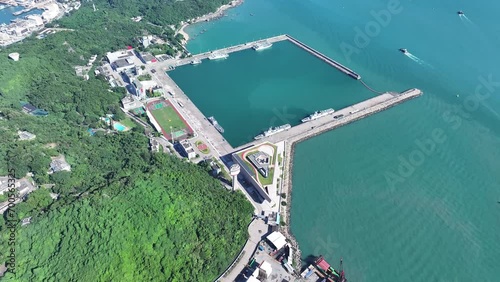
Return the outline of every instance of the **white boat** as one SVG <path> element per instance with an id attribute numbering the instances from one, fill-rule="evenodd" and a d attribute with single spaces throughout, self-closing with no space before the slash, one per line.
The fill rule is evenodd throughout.
<path id="1" fill-rule="evenodd" d="M 224 130 L 213 116 L 207 118 L 208 120 L 221 134 L 224 133 Z"/>
<path id="2" fill-rule="evenodd" d="M 335 110 L 331 108 L 328 109 L 320 111 L 317 111 L 305 118 L 301 120 L 303 123 L 307 122 L 312 121 L 321 117 L 331 114 L 335 112 Z"/>
<path id="3" fill-rule="evenodd" d="M 271 127 L 267 130 L 260 134 L 254 137 L 255 140 L 262 139 L 262 138 L 270 136 L 283 131 L 287 130 L 291 128 L 291 126 L 290 124 L 287 124 L 276 127 Z"/>
<path id="4" fill-rule="evenodd" d="M 255 44 L 252 48 L 257 51 L 258 51 L 270 48 L 273 45 L 267 41 L 263 43 L 259 43 Z"/>
<path id="5" fill-rule="evenodd" d="M 225 53 L 215 52 L 213 52 L 209 57 L 210 60 L 224 59 L 228 58 L 229 55 Z"/>
<path id="6" fill-rule="evenodd" d="M 8 7 L 6 6 L 8 5 L 0 5 L 0 10 L 2 10 Z"/>
<path id="7" fill-rule="evenodd" d="M 193 65 L 201 64 L 203 62 L 200 60 L 192 60 L 191 63 Z"/>

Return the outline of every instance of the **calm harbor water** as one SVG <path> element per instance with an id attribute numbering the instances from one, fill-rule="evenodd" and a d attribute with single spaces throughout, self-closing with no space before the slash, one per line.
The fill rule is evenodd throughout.
<path id="1" fill-rule="evenodd" d="M 360 83 L 320 60 L 288 41 L 284 41 L 275 44 L 269 49 L 258 51 L 252 49 L 230 54 L 229 59 L 217 61 L 204 60 L 200 65 L 189 65 L 178 68 L 168 73 L 206 116 L 214 116 L 225 130 L 224 137 L 234 148 L 252 141 L 254 136 L 267 129 L 271 126 L 277 126 L 288 123 L 293 126 L 299 124 L 301 119 L 315 111 L 329 108 L 340 109 L 366 99 L 375 95 L 363 87 Z M 348 93 L 356 93 L 356 95 L 345 95 Z"/>
<path id="2" fill-rule="evenodd" d="M 349 281 L 466 281 L 470 280 L 497 281 L 500 270 L 500 172 L 500 71 L 495 57 L 500 45 L 500 24 L 496 18 L 500 3 L 490 0 L 479 3 L 468 1 L 402 1 L 398 1 L 252 0 L 232 10 L 221 20 L 192 26 L 188 31 L 194 39 L 187 46 L 194 53 L 279 34 L 288 33 L 358 72 L 369 85 L 376 89 L 400 91 L 412 87 L 423 89 L 424 96 L 363 120 L 298 144 L 294 156 L 292 208 L 292 230 L 299 242 L 304 256 L 323 254 L 335 267 L 342 256 Z M 296 112 L 295 122 L 308 112 L 370 96 L 354 80 L 346 80 L 285 45 L 277 45 L 257 55 L 251 51 L 231 55 L 227 61 L 204 63 L 196 67 L 179 68 L 171 75 L 206 115 L 214 115 L 228 132 L 225 136 L 233 145 L 241 143 L 279 117 L 272 109 L 282 105 Z M 390 18 L 374 29 L 376 16 L 390 9 Z M 362 40 L 356 29 L 365 30 L 366 25 L 373 30 Z M 405 57 L 398 48 L 407 48 L 413 55 Z M 350 56 L 346 52 L 348 44 L 356 49 Z M 464 10 L 466 17 L 456 15 L 458 10 Z M 231 136 L 239 131 L 243 137 Z M 336 93 L 332 99 L 327 93 Z"/>
<path id="3" fill-rule="evenodd" d="M 22 15 L 14 16 L 12 13 L 23 10 L 25 8 L 21 6 L 12 7 L 14 6 L 8 6 L 0 11 L 0 24 L 4 23 L 6 24 L 10 24 L 11 20 L 24 17 L 28 15 L 37 14 L 42 14 L 43 11 L 38 9 L 34 9 L 26 13 L 20 14 Z M 0 4 L 0 5 L 4 5 L 2 4 Z"/>

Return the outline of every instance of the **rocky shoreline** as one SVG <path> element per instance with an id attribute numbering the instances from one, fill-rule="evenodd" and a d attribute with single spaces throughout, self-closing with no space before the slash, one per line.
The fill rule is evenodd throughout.
<path id="1" fill-rule="evenodd" d="M 292 184 L 291 175 L 293 168 L 293 156 L 295 144 L 302 140 L 286 140 L 285 143 L 284 166 L 284 175 L 282 193 L 286 193 L 286 201 L 287 205 L 283 207 L 284 211 L 283 215 L 286 225 L 280 228 L 280 230 L 290 243 L 294 251 L 293 256 L 294 267 L 297 274 L 300 274 L 302 264 L 301 253 L 298 242 L 293 235 L 290 228 L 291 208 L 292 188 Z"/>
<path id="2" fill-rule="evenodd" d="M 187 43 L 189 39 L 190 38 L 188 34 L 184 29 L 190 25 L 195 24 L 201 22 L 205 22 L 222 18 L 224 15 L 224 11 L 228 10 L 228 9 L 236 7 L 240 5 L 245 1 L 243 0 L 234 0 L 227 4 L 222 6 L 218 8 L 215 12 L 204 15 L 187 21 L 186 23 L 182 22 L 181 24 L 181 28 L 176 32 L 184 36 L 184 40 L 182 43 L 184 47 Z"/>

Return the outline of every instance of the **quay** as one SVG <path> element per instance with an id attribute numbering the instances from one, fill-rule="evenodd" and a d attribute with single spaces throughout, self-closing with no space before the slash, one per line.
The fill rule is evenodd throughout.
<path id="1" fill-rule="evenodd" d="M 321 133 L 347 124 L 363 118 L 370 115 L 389 108 L 408 100 L 422 95 L 422 91 L 414 88 L 401 93 L 387 92 L 356 104 L 347 107 L 336 111 L 332 114 L 319 118 L 315 120 L 297 125 L 288 130 L 257 140 L 251 142 L 234 149 L 237 151 L 250 146 L 262 143 L 267 141 L 273 143 L 284 141 L 288 143 L 292 143 L 308 139 Z M 333 116 L 343 115 L 343 118 L 333 119 Z"/>
<path id="2" fill-rule="evenodd" d="M 26 13 L 34 9 L 34 7 L 29 7 L 31 8 L 26 8 L 22 10 L 15 12 L 11 13 L 15 16 L 18 16 L 24 13 Z"/>
<path id="3" fill-rule="evenodd" d="M 287 39 L 291 42 L 312 54 L 313 55 L 327 63 L 336 68 L 340 71 L 348 75 L 357 80 L 361 79 L 361 76 L 350 69 L 346 67 L 316 50 L 303 43 L 296 39 L 288 35 L 286 35 Z"/>
<path id="4" fill-rule="evenodd" d="M 169 70 L 172 70 L 174 67 L 189 64 L 193 61 L 200 61 L 204 59 L 208 59 L 210 55 L 214 53 L 229 54 L 235 52 L 241 51 L 252 48 L 255 44 L 267 42 L 268 43 L 274 43 L 287 40 L 333 67 L 353 78 L 357 80 L 361 80 L 361 76 L 352 70 L 332 59 L 318 51 L 312 48 L 300 41 L 287 34 L 286 34 L 246 43 L 233 46 L 225 48 L 202 53 L 193 55 L 187 58 L 181 59 L 177 61 L 175 65 L 170 67 Z"/>

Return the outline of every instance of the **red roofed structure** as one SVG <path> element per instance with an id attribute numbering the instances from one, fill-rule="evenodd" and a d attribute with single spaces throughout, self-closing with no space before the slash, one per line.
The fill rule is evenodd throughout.
<path id="1" fill-rule="evenodd" d="M 320 268 L 325 271 L 325 272 L 329 270 L 330 266 L 331 265 L 327 262 L 326 261 L 323 257 L 321 257 L 316 261 L 316 265 Z"/>

